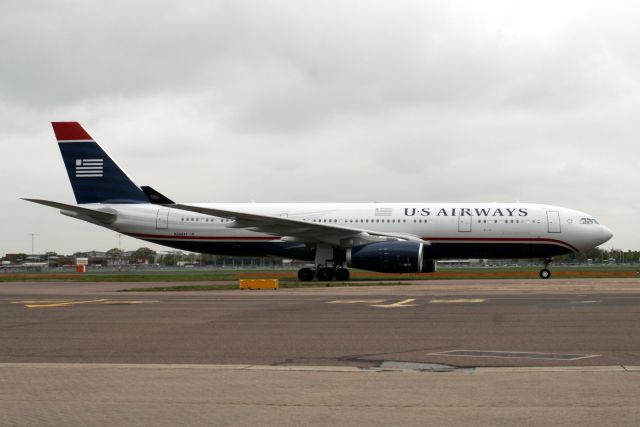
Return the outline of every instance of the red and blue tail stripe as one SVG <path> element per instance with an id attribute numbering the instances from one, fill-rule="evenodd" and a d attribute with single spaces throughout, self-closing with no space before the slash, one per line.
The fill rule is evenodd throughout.
<path id="1" fill-rule="evenodd" d="M 77 204 L 94 203 L 109 203 L 113 204 L 136 203 L 148 203 L 148 199 L 142 191 L 83 128 L 78 122 L 52 122 L 53 128 L 76 200 Z"/>

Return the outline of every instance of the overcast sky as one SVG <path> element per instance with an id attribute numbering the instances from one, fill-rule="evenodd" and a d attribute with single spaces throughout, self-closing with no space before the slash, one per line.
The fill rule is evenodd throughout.
<path id="1" fill-rule="evenodd" d="M 553 204 L 590 212 L 616 234 L 604 248 L 640 249 L 640 170 L 640 4 L 627 1 L 286 1 L 5 1 L 0 2 L 0 253 L 31 252 L 31 233 L 35 233 L 35 252 L 53 250 L 61 253 L 117 247 L 118 240 L 114 232 L 60 215 L 57 210 L 19 200 L 23 196 L 75 203 L 49 122 L 79 120 L 139 185 L 151 185 L 174 200 L 186 202 L 350 202 L 511 202 L 516 201 Z M 147 246 L 146 242 L 123 238 L 124 250 Z"/>

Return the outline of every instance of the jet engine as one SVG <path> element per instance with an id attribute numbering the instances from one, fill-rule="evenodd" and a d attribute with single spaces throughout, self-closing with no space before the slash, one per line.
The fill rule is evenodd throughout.
<path id="1" fill-rule="evenodd" d="M 366 244 L 348 248 L 346 252 L 347 263 L 349 267 L 372 271 L 388 273 L 413 273 L 422 271 L 423 249 L 423 244 L 415 241 L 387 241 Z"/>

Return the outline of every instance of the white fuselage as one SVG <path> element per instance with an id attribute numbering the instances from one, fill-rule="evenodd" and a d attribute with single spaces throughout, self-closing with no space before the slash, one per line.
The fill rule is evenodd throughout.
<path id="1" fill-rule="evenodd" d="M 420 237 L 431 250 L 431 257 L 435 259 L 465 256 L 511 258 L 548 256 L 588 250 L 608 240 L 612 234 L 605 226 L 598 224 L 592 216 L 575 210 L 549 205 L 517 203 L 275 203 L 253 203 L 233 204 L 217 203 L 213 204 L 190 204 L 196 206 L 347 227 L 367 231 L 408 234 Z M 150 204 L 116 204 L 110 205 L 92 204 L 87 207 L 117 211 L 117 220 L 106 227 L 130 236 L 165 245 L 199 252 L 241 254 L 229 248 L 255 248 L 247 243 L 260 243 L 261 250 L 247 250 L 247 254 L 260 253 L 287 256 L 278 252 L 269 253 L 268 245 L 289 241 L 281 236 L 256 232 L 246 228 L 235 229 L 233 218 L 223 218 Z"/>

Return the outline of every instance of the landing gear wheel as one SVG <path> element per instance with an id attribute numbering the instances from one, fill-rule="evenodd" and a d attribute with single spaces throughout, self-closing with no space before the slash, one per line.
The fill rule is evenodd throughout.
<path id="1" fill-rule="evenodd" d="M 349 270 L 345 268 L 337 268 L 334 273 L 336 281 L 347 281 L 349 280 L 350 274 Z"/>
<path id="2" fill-rule="evenodd" d="M 540 274 L 539 272 L 540 278 L 545 279 L 549 279 L 551 275 L 551 274 L 550 270 L 549 270 L 545 268 L 545 269 L 540 270 Z"/>
<path id="3" fill-rule="evenodd" d="M 334 270 L 330 268 L 321 268 L 317 271 L 316 276 L 319 281 L 329 281 L 333 280 L 334 276 Z"/>
<path id="4" fill-rule="evenodd" d="M 312 281 L 315 275 L 315 271 L 313 269 L 309 268 L 303 268 L 298 271 L 298 279 L 301 281 Z"/>

